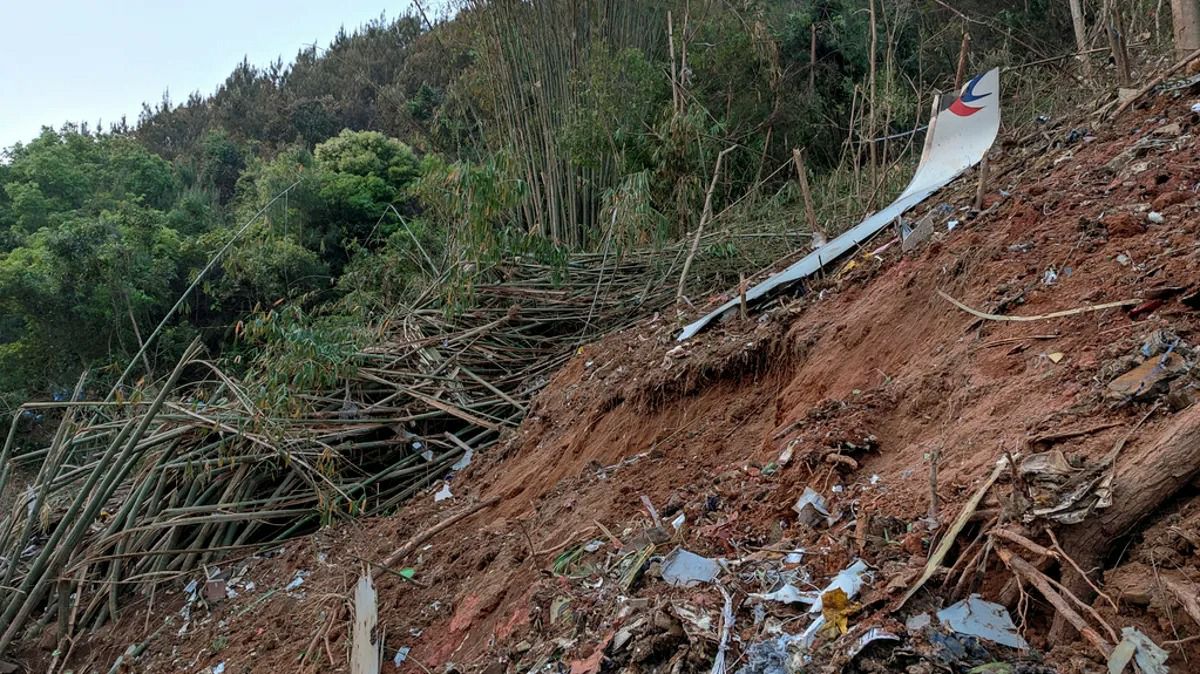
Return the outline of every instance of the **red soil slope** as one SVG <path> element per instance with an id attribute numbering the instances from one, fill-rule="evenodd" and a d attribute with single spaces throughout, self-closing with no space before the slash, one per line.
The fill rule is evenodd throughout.
<path id="1" fill-rule="evenodd" d="M 1065 142 L 1069 127 L 999 148 L 983 214 L 972 218 L 956 209 L 957 227 L 903 256 L 895 245 L 830 276 L 807 294 L 719 326 L 680 346 L 673 340 L 679 322 L 660 316 L 584 349 L 555 378 L 504 450 L 482 458 L 452 482 L 455 498 L 435 504 L 427 493 L 388 518 L 337 527 L 289 545 L 277 556 L 230 562 L 257 586 L 235 598 L 194 607 L 184 635 L 180 589 L 126 610 L 117 624 L 75 646 L 70 659 L 75 671 L 105 671 L 130 643 L 143 646 L 130 671 L 197 671 L 224 662 L 225 672 L 348 671 L 349 598 L 357 576 L 413 536 L 480 499 L 501 496 L 499 503 L 440 532 L 395 566 L 416 569 L 412 582 L 385 571 L 378 578 L 386 672 L 397 647 L 413 648 L 401 671 L 527 671 L 544 662 L 563 662 L 564 671 L 708 671 L 716 648 L 710 640 L 678 631 L 670 606 L 692 606 L 718 622 L 723 597 L 713 588 L 670 589 L 650 571 L 627 592 L 602 572 L 574 578 L 551 571 L 559 553 L 595 538 L 605 547 L 584 559 L 603 560 L 616 538 L 626 545 L 651 525 L 643 495 L 669 520 L 682 511 L 689 524 L 659 555 L 678 543 L 695 552 L 749 563 L 776 549 L 806 548 L 805 567 L 818 587 L 856 555 L 877 569 L 852 624 L 898 625 L 884 608 L 922 567 L 934 536 L 918 523 L 930 510 L 930 457 L 937 456 L 938 519 L 944 528 L 1005 452 L 1025 451 L 1030 436 L 1108 424 L 1113 426 L 1054 445 L 1075 459 L 1098 459 L 1152 407 L 1148 401 L 1119 404 L 1106 396 L 1110 380 L 1137 364 L 1139 346 L 1157 330 L 1168 330 L 1186 343 L 1200 342 L 1200 315 L 1174 298 L 1143 314 L 1114 309 L 1026 323 L 980 321 L 938 296 L 939 290 L 982 310 L 1026 316 L 1147 295 L 1162 286 L 1192 286 L 1200 279 L 1200 145 L 1189 99 L 1158 98 L 1152 107 L 1097 126 L 1094 137 Z M 1107 574 L 1145 576 L 1119 568 L 1128 562 L 1200 580 L 1197 506 L 1182 498 L 1169 513 L 1147 513 L 1154 525 Z M 972 587 L 991 600 L 1006 599 L 1026 638 L 1063 672 L 1101 666 L 1074 633 L 1060 644 L 1045 637 L 1053 610 L 1036 596 L 1027 607 L 1003 590 L 1010 574 L 994 558 Z M 1111 609 L 1102 599 L 1095 604 L 1116 628 L 1134 624 L 1160 643 L 1200 634 L 1200 626 L 1153 588 Z M 808 485 L 820 492 L 843 517 L 830 528 L 799 526 L 791 506 Z M 730 667 L 759 636 L 751 605 L 734 581 L 736 621 Z M 643 630 L 623 655 L 605 649 L 616 630 L 641 618 L 662 629 Z M 1162 403 L 1130 441 L 1134 448 L 1172 420 L 1171 404 Z M 963 182 L 927 202 L 966 208 L 974 186 Z M 909 608 L 932 606 L 952 594 L 933 581 Z M 1187 641 L 1170 649 L 1173 663 L 1196 662 L 1200 649 Z M 842 644 L 823 646 L 817 664 L 835 667 Z M 297 591 L 283 590 L 299 568 L 312 572 Z M 998 512 L 1003 506 L 997 488 L 982 507 Z M 42 664 L 52 657 L 31 645 L 26 654 Z M 1189 376 L 1176 381 L 1175 392 L 1187 399 Z M 838 452 L 854 462 L 824 458 Z"/>

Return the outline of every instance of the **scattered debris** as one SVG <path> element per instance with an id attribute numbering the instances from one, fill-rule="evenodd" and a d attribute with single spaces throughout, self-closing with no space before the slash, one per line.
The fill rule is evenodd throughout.
<path id="1" fill-rule="evenodd" d="M 1131 659 L 1135 662 L 1139 671 L 1143 674 L 1170 674 L 1170 670 L 1166 664 L 1169 654 L 1155 643 L 1143 633 L 1132 627 L 1123 627 L 1122 632 L 1122 639 L 1114 648 L 1107 664 L 1109 674 L 1120 674 L 1124 672 Z"/>
<path id="2" fill-rule="evenodd" d="M 1018 634 L 1010 616 L 1003 606 L 982 600 L 978 595 L 973 595 L 938 612 L 937 617 L 942 624 L 957 633 L 981 638 L 1002 645 L 1019 649 L 1028 649 L 1028 643 Z"/>
<path id="3" fill-rule="evenodd" d="M 451 491 L 449 482 L 444 482 L 442 487 L 434 495 L 434 502 L 440 502 L 454 497 Z"/>
<path id="4" fill-rule="evenodd" d="M 297 570 L 292 579 L 285 587 L 285 591 L 290 592 L 297 590 L 303 585 L 310 572 L 306 570 Z"/>
<path id="5" fill-rule="evenodd" d="M 360 577 L 355 590 L 354 603 L 355 616 L 353 625 L 350 663 L 352 674 L 379 674 L 381 665 L 381 650 L 382 644 L 375 641 L 375 631 L 378 623 L 376 593 L 370 574 L 365 574 Z"/>
<path id="6" fill-rule="evenodd" d="M 681 548 L 676 548 L 663 560 L 661 574 L 664 581 L 671 585 L 689 587 L 702 583 L 708 583 L 713 581 L 721 571 L 721 566 L 717 560 L 701 556 Z"/>
<path id="7" fill-rule="evenodd" d="M 829 512 L 824 498 L 810 487 L 805 487 L 804 491 L 792 508 L 799 516 L 797 521 L 808 526 L 814 526 L 823 521 L 827 526 L 831 526 L 835 521 Z"/>

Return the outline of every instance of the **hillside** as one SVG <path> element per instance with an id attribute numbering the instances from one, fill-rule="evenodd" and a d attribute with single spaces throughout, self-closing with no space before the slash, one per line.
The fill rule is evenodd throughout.
<path id="1" fill-rule="evenodd" d="M 0 166 L 0 404 L 12 417 L 0 455 L 0 672 L 253 671 L 632 672 L 1002 672 L 1185 671 L 1200 654 L 1197 360 L 1200 52 L 1155 3 L 776 1 L 467 0 L 436 25 L 423 12 L 374 23 L 263 69 L 243 62 L 217 92 L 148 108 L 136 124 L 101 130 L 71 124 L 5 151 Z M 815 273 L 759 299 L 765 278 L 816 259 Z M 731 311 L 687 341 L 679 331 L 720 305 Z"/>
<path id="2" fill-rule="evenodd" d="M 709 669 L 729 617 L 728 671 L 793 671 L 763 660 L 772 635 L 799 633 L 804 611 L 755 598 L 789 577 L 801 589 L 820 587 L 857 557 L 870 568 L 846 635 L 817 638 L 811 671 L 961 671 L 993 661 L 1014 663 L 1009 671 L 1095 671 L 1104 665 L 1096 646 L 1073 629 L 1051 630 L 1056 611 L 1030 575 L 1014 583 L 1019 558 L 1040 577 L 1057 578 L 1083 601 L 1074 609 L 1109 649 L 1128 625 L 1167 647 L 1172 668 L 1200 657 L 1190 636 L 1200 633 L 1190 588 L 1200 581 L 1197 535 L 1194 354 L 1200 201 L 1191 182 L 1200 166 L 1193 98 L 1176 92 L 1111 121 L 1081 117 L 1058 121 L 1001 144 L 980 213 L 970 213 L 975 187 L 966 179 L 925 204 L 941 219 L 933 239 L 907 255 L 893 245 L 848 264 L 807 295 L 782 301 L 749 321 L 735 320 L 679 346 L 674 321 L 655 316 L 580 350 L 552 379 L 516 432 L 452 480 L 454 498 L 435 503 L 432 487 L 392 515 L 341 525 L 271 553 L 221 563 L 221 576 L 238 596 L 187 600 L 181 580 L 160 591 L 149 604 L 76 644 L 72 662 L 109 663 L 134 644 L 136 671 L 196 671 L 223 663 L 226 671 L 345 671 L 351 590 L 361 570 L 376 571 L 385 662 L 406 648 L 400 671 L 699 671 Z M 1078 472 L 1100 464 L 1117 443 L 1111 505 L 1069 525 L 1026 515 L 1067 491 L 1039 472 L 1024 473 L 1019 485 L 1006 469 L 974 509 L 933 579 L 900 610 L 893 609 L 949 526 L 1003 458 L 1056 457 Z M 1021 652 L 963 637 L 905 622 L 974 592 L 1006 606 L 1032 650 Z M 717 587 L 671 588 L 662 579 L 663 556 L 676 547 L 727 561 Z M 939 291 L 991 313 L 1026 317 L 1134 298 L 1143 304 L 1028 322 L 979 320 L 939 296 Z M 1138 390 L 1120 389 L 1137 363 L 1158 361 L 1167 348 L 1182 362 L 1156 384 Z M 823 496 L 835 521 L 802 523 L 792 506 L 808 487 Z M 852 643 L 874 627 L 899 635 L 849 655 Z M 1068 555 L 1092 573 L 1101 596 L 1072 580 Z M 733 614 L 720 618 L 726 590 Z"/>

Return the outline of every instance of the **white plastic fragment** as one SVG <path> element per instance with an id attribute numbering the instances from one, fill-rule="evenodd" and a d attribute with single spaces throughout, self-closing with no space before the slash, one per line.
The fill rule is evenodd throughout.
<path id="1" fill-rule="evenodd" d="M 1191 107 L 1191 112 L 1198 114 L 1200 114 L 1200 102 L 1196 102 L 1198 103 L 1194 103 Z"/>
<path id="2" fill-rule="evenodd" d="M 1164 216 L 1160 213 L 1156 211 L 1152 211 L 1147 214 L 1147 219 L 1150 223 L 1155 224 L 1163 224 L 1165 220 Z"/>
<path id="3" fill-rule="evenodd" d="M 711 582 L 719 573 L 722 567 L 716 560 L 698 555 L 682 548 L 676 548 L 665 559 L 662 565 L 661 575 L 664 581 L 673 586 L 689 587 L 702 583 Z"/>
<path id="4" fill-rule="evenodd" d="M 412 648 L 406 646 L 400 648 L 397 650 L 393 659 L 393 663 L 396 667 L 400 667 L 407 659 Z"/>
<path id="5" fill-rule="evenodd" d="M 841 589 L 848 599 L 856 596 L 860 591 L 865 581 L 864 577 L 868 570 L 867 563 L 861 560 L 857 560 L 835 576 L 832 580 L 817 596 L 816 600 L 810 609 L 810 613 L 820 613 L 824 604 L 820 598 L 825 594 L 835 589 Z"/>
<path id="6" fill-rule="evenodd" d="M 671 521 L 671 525 L 675 531 L 679 531 L 686 523 L 686 517 L 685 513 L 681 512 Z"/>
<path id="7" fill-rule="evenodd" d="M 1144 674 L 1169 674 L 1170 671 L 1166 664 L 1169 654 L 1143 633 L 1132 627 L 1123 627 L 1122 632 L 1122 639 L 1113 650 L 1107 663 L 1109 674 L 1120 674 L 1125 671 L 1130 659 L 1134 660 L 1139 670 Z"/>
<path id="8" fill-rule="evenodd" d="M 957 633 L 981 638 L 995 643 L 1013 648 L 1024 649 L 1028 648 L 1028 644 L 1017 632 L 1009 613 L 1003 606 L 983 600 L 979 595 L 974 594 L 966 599 L 938 611 L 937 616 L 942 624 Z"/>
<path id="9" fill-rule="evenodd" d="M 749 597 L 765 601 L 772 601 L 784 604 L 796 604 L 800 603 L 811 605 L 819 599 L 815 592 L 805 592 L 800 590 L 790 583 L 784 585 L 777 590 L 767 593 L 750 593 Z"/>
<path id="10" fill-rule="evenodd" d="M 224 674 L 226 667 L 225 662 L 223 661 L 215 665 L 210 668 L 211 674 Z"/>
<path id="11" fill-rule="evenodd" d="M 297 570 L 293 578 L 285 588 L 285 591 L 291 592 L 302 586 L 305 581 L 305 578 L 309 575 L 309 571 L 305 570 Z"/>
<path id="12" fill-rule="evenodd" d="M 802 495 L 793 506 L 793 510 L 799 515 L 798 521 L 808 526 L 815 526 L 824 519 L 826 525 L 831 525 L 833 521 L 823 497 L 810 487 L 806 487 Z"/>
<path id="13" fill-rule="evenodd" d="M 806 551 L 802 548 L 798 548 L 786 554 L 783 561 L 787 564 L 800 564 Z"/>
<path id="14" fill-rule="evenodd" d="M 460 471 L 470 466 L 473 458 L 473 449 L 467 449 L 464 453 L 451 467 L 451 471 Z"/>
<path id="15" fill-rule="evenodd" d="M 449 483 L 445 482 L 440 490 L 434 494 L 434 502 L 440 502 L 452 498 L 453 495 L 450 489 Z"/>

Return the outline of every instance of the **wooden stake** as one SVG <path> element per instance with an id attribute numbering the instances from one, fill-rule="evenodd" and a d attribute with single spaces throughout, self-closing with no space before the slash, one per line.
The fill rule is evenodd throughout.
<path id="1" fill-rule="evenodd" d="M 820 234 L 824 239 L 824 233 L 817 220 L 809 183 L 807 176 L 807 171 L 802 151 L 795 147 L 792 154 L 798 181 L 804 203 L 806 219 L 812 234 Z"/>
<path id="2" fill-rule="evenodd" d="M 740 273 L 739 276 L 739 310 L 741 318 L 744 320 L 748 318 L 748 310 L 746 294 L 747 286 L 746 279 L 744 273 Z"/>
<path id="3" fill-rule="evenodd" d="M 978 212 L 982 210 L 983 198 L 987 190 L 987 184 L 989 168 L 988 156 L 985 154 L 980 163 L 979 168 L 979 180 L 973 206 L 974 210 Z"/>
<path id="4" fill-rule="evenodd" d="M 969 51 L 970 37 L 964 26 L 956 74 L 954 92 L 956 97 L 961 90 L 965 82 L 966 71 Z"/>
<path id="5" fill-rule="evenodd" d="M 1083 13 L 1081 0 L 1069 0 L 1070 7 L 1072 18 L 1077 51 L 1081 53 L 1086 51 L 1086 30 Z M 1090 61 L 1088 61 L 1086 56 L 1079 56 L 1082 71 L 1085 77 L 1090 77 L 1091 73 Z"/>
<path id="6" fill-rule="evenodd" d="M 678 284 L 676 298 L 677 302 L 683 298 L 687 275 L 698 248 L 703 231 L 712 214 L 712 196 L 719 177 L 721 163 L 726 154 L 734 150 L 737 146 L 730 146 L 720 152 L 715 162 L 711 181 L 707 191 L 700 222 L 697 227 L 693 241 L 683 267 Z"/>

